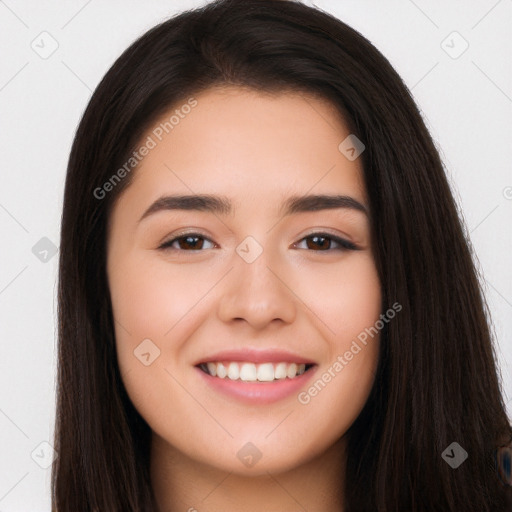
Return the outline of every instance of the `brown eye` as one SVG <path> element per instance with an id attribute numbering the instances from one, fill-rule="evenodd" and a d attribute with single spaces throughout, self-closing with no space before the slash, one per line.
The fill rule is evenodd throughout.
<path id="1" fill-rule="evenodd" d="M 168 249 L 188 251 L 199 251 L 205 248 L 204 245 L 204 241 L 207 241 L 211 243 L 211 241 L 204 237 L 199 234 L 193 233 L 188 234 L 177 237 L 162 244 L 158 249 Z M 173 246 L 177 242 L 177 247 Z"/>
<path id="2" fill-rule="evenodd" d="M 323 252 L 331 250 L 358 250 L 357 246 L 350 242 L 341 238 L 325 233 L 314 233 L 304 238 L 300 242 L 306 241 L 306 248 L 318 252 Z M 333 242 L 339 246 L 337 247 L 332 247 Z"/>

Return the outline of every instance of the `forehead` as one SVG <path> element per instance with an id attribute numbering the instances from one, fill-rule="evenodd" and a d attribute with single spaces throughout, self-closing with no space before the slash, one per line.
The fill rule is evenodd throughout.
<path id="1" fill-rule="evenodd" d="M 164 193 L 200 193 L 219 194 L 234 198 L 233 205 L 250 202 L 277 206 L 288 195 L 311 193 L 319 194 L 337 192 L 351 195 L 364 202 L 365 196 L 360 159 L 348 160 L 338 147 L 351 134 L 337 109 L 329 102 L 304 93 L 286 92 L 271 94 L 235 87 L 224 87 L 207 90 L 195 96 L 195 107 L 180 109 L 181 104 L 175 105 L 153 123 L 141 140 L 152 140 L 152 148 L 137 166 L 128 193 L 142 195 L 152 199 Z"/>

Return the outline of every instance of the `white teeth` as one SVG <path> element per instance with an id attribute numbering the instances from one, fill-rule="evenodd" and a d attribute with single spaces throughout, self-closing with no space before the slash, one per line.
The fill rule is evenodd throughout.
<path id="1" fill-rule="evenodd" d="M 208 362 L 207 365 L 208 372 L 213 376 L 216 376 L 217 365 L 211 362 Z"/>
<path id="2" fill-rule="evenodd" d="M 227 375 L 227 371 L 223 364 L 221 363 L 217 363 L 219 364 L 216 364 L 217 370 L 216 371 L 216 376 L 221 378 L 225 378 Z M 211 364 L 215 364 L 215 363 L 213 363 Z"/>
<path id="3" fill-rule="evenodd" d="M 254 364 L 250 363 L 244 363 L 241 367 L 239 376 L 241 380 L 248 381 L 256 381 L 257 379 L 257 374 L 256 367 Z"/>
<path id="4" fill-rule="evenodd" d="M 297 365 L 294 363 L 293 363 L 289 365 L 287 369 L 287 376 L 290 378 L 294 377 L 297 373 Z"/>
<path id="5" fill-rule="evenodd" d="M 237 380 L 239 377 L 239 367 L 237 363 L 231 362 L 228 367 L 228 373 L 227 375 L 229 379 L 233 380 Z"/>
<path id="6" fill-rule="evenodd" d="M 278 363 L 275 368 L 274 371 L 274 378 L 277 379 L 285 379 L 287 376 L 287 364 L 285 363 Z"/>
<path id="7" fill-rule="evenodd" d="M 272 363 L 267 363 L 257 364 L 246 362 L 231 362 L 224 364 L 220 362 L 209 362 L 201 366 L 213 377 L 228 378 L 231 380 L 240 380 L 248 382 L 260 381 L 261 382 L 267 382 L 289 378 L 291 379 L 305 372 L 306 364 L 301 364 L 280 362 L 276 364 Z"/>
<path id="8" fill-rule="evenodd" d="M 259 365 L 257 371 L 257 377 L 258 381 L 270 381 L 274 380 L 274 368 L 272 363 L 265 363 Z"/>

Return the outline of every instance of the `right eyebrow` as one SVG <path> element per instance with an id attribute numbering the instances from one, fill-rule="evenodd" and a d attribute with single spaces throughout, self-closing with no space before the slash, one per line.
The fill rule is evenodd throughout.
<path id="1" fill-rule="evenodd" d="M 232 205 L 229 199 L 223 196 L 205 195 L 174 195 L 170 196 L 165 196 L 161 197 L 151 204 L 151 205 L 144 213 L 139 220 L 139 222 L 145 218 L 157 212 L 165 210 L 190 210 L 210 212 L 225 215 L 231 213 L 232 209 Z"/>

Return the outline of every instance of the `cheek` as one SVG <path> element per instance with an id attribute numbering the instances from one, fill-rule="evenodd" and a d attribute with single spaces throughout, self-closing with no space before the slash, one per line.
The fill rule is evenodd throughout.
<path id="1" fill-rule="evenodd" d="M 148 255 L 142 255 L 122 261 L 110 274 L 110 288 L 113 312 L 116 324 L 117 339 L 123 350 L 124 341 L 131 340 L 131 344 L 140 342 L 145 338 L 162 340 L 171 336 L 170 332 L 178 322 L 190 315 L 194 306 L 205 292 L 201 283 L 208 284 L 207 276 L 203 279 L 197 272 L 193 273 L 179 266 L 172 267 L 164 262 L 156 261 Z"/>
<path id="2" fill-rule="evenodd" d="M 328 357 L 324 360 L 310 386 L 299 395 L 298 400 L 306 417 L 317 417 L 322 419 L 315 424 L 316 435 L 329 436 L 335 432 L 342 433 L 348 429 L 365 405 L 373 383 L 379 356 L 380 331 L 374 327 L 380 325 L 381 305 L 381 287 L 373 259 L 370 255 L 359 255 L 344 264 L 324 273 L 315 281 L 323 288 L 316 288 L 317 293 L 309 292 L 308 304 L 325 325 L 325 336 L 329 339 Z M 300 293 L 307 294 L 305 286 Z"/>
<path id="3" fill-rule="evenodd" d="M 302 269 L 300 279 L 295 280 L 294 291 L 317 316 L 323 325 L 322 330 L 329 341 L 329 347 L 331 359 L 337 354 L 366 328 L 373 325 L 378 319 L 381 312 L 381 286 L 372 256 L 368 253 L 353 254 L 340 264 L 326 265 L 319 272 L 318 267 L 307 267 Z"/>
<path id="4" fill-rule="evenodd" d="M 165 429 L 172 432 L 181 432 L 183 418 L 193 418 L 195 404 L 172 376 L 185 360 L 184 350 L 200 307 L 195 307 L 211 286 L 211 277 L 188 270 L 183 266 L 173 267 L 164 261 L 155 261 L 154 255 L 141 253 L 117 259 L 109 272 L 109 282 L 115 328 L 115 341 L 118 361 L 124 385 L 132 403 L 151 426 L 165 424 Z M 182 412 L 183 417 L 168 414 L 171 403 Z"/>

